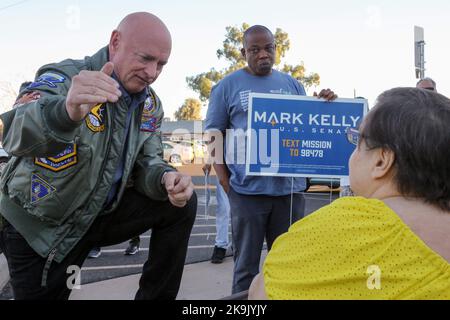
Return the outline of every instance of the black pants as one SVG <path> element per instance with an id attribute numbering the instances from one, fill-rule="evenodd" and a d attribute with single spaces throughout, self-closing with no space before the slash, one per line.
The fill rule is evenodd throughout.
<path id="1" fill-rule="evenodd" d="M 291 224 L 295 222 L 304 216 L 305 206 L 305 197 L 301 194 L 281 196 L 251 195 L 238 194 L 231 187 L 228 196 L 230 201 L 234 266 L 233 276 L 232 293 L 234 294 L 248 290 L 253 279 L 259 272 L 261 252 L 265 237 L 268 251 L 271 249 L 272 245 L 276 238 L 287 231 Z M 290 214 L 291 208 L 291 199 L 292 201 L 292 218 Z"/>
<path id="2" fill-rule="evenodd" d="M 131 240 L 130 238 L 129 245 L 139 246 L 140 244 L 140 236 L 135 236 L 137 237 L 133 237 Z"/>
<path id="3" fill-rule="evenodd" d="M 169 201 L 163 202 L 154 201 L 129 188 L 125 193 L 120 205 L 115 211 L 107 215 L 98 217 L 86 234 L 60 264 L 53 261 L 49 270 L 47 280 L 47 286 L 41 287 L 41 279 L 46 259 L 40 256 L 30 247 L 22 236 L 16 231 L 12 225 L 4 221 L 5 225 L 0 233 L 0 246 L 7 259 L 15 299 L 68 299 L 71 291 L 67 286 L 68 279 L 73 273 L 67 273 L 69 266 L 76 266 L 81 267 L 90 250 L 94 247 L 108 246 L 126 241 L 147 231 L 152 229 L 148 260 L 144 264 L 143 269 L 135 299 L 175 299 L 179 289 L 187 251 L 188 242 L 196 214 L 197 200 L 195 193 L 185 207 L 181 208 L 174 207 Z"/>

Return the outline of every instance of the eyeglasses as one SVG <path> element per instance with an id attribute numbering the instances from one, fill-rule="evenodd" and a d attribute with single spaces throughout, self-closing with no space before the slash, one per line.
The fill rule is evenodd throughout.
<path id="1" fill-rule="evenodd" d="M 346 131 L 345 131 L 348 142 L 357 146 L 360 138 L 360 133 L 357 129 L 349 127 L 347 127 Z"/>
<path id="2" fill-rule="evenodd" d="M 423 87 L 422 89 L 433 91 L 435 91 L 435 88 L 433 87 Z"/>

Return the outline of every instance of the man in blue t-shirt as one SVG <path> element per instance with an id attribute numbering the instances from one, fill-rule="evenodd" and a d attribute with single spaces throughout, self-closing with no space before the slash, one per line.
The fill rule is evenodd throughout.
<path id="1" fill-rule="evenodd" d="M 259 273 L 259 266 L 262 247 L 266 237 L 268 251 L 277 237 L 288 230 L 289 225 L 304 216 L 305 201 L 303 195 L 298 192 L 305 191 L 306 183 L 305 178 L 265 177 L 246 176 L 245 171 L 246 139 L 248 99 L 250 92 L 300 95 L 306 95 L 304 88 L 298 81 L 289 75 L 272 69 L 275 59 L 276 48 L 272 32 L 264 26 L 255 25 L 245 31 L 242 52 L 248 66 L 229 75 L 212 88 L 206 120 L 206 130 L 213 136 L 219 132 L 223 133 L 227 130 L 224 162 L 216 152 L 214 166 L 221 184 L 229 196 L 231 211 L 233 252 L 235 260 L 232 292 L 237 293 L 248 289 L 254 276 Z M 337 97 L 330 89 L 320 91 L 319 97 L 332 100 Z"/>

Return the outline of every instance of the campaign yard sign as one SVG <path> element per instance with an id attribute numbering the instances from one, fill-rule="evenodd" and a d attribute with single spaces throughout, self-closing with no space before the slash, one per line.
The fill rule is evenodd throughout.
<path id="1" fill-rule="evenodd" d="M 349 175 L 348 159 L 356 146 L 347 141 L 346 128 L 357 128 L 368 109 L 367 99 L 337 99 L 330 102 L 314 97 L 291 95 L 267 94 L 251 93 L 249 97 L 246 174 L 250 175 L 265 176 L 305 177 L 325 177 L 336 178 L 345 177 Z"/>

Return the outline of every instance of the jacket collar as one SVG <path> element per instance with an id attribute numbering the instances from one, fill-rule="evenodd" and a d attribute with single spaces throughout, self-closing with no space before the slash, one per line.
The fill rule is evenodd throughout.
<path id="1" fill-rule="evenodd" d="M 100 71 L 103 66 L 103 65 L 109 61 L 109 51 L 108 46 L 105 46 L 93 55 L 90 57 L 86 57 L 87 64 L 89 69 L 95 71 Z"/>

